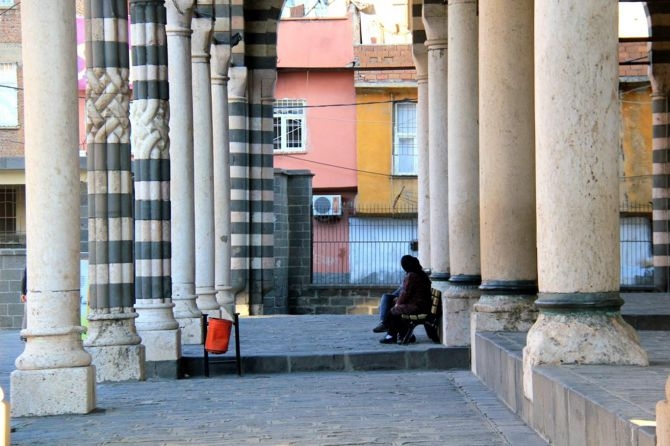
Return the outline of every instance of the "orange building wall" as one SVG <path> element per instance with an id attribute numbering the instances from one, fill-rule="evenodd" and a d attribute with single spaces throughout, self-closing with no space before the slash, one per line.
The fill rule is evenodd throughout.
<path id="1" fill-rule="evenodd" d="M 652 194 L 652 121 L 651 90 L 648 84 L 640 88 L 640 84 L 622 84 L 620 88 L 621 126 L 620 171 L 620 206 L 622 211 L 634 211 L 639 210 L 640 206 L 647 206 L 649 211 Z"/>
<path id="2" fill-rule="evenodd" d="M 416 205 L 417 195 L 417 177 L 392 177 L 393 117 L 393 101 L 408 100 L 416 100 L 416 89 L 406 88 L 385 88 L 368 89 L 359 89 L 357 97 L 358 137 L 358 160 L 359 164 L 357 204 L 361 209 L 395 205 L 400 211 Z"/>

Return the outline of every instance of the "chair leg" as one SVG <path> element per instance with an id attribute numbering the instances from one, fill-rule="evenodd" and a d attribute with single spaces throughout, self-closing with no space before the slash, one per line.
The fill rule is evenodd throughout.
<path id="1" fill-rule="evenodd" d="M 404 345 L 408 344 L 410 339 L 413 334 L 414 328 L 417 326 L 411 322 L 408 326 L 407 330 L 401 342 L 399 342 L 403 345 Z"/>

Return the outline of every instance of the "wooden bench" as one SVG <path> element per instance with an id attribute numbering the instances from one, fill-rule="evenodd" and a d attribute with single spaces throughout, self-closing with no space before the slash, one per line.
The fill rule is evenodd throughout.
<path id="1" fill-rule="evenodd" d="M 427 335 L 430 339 L 436 343 L 442 343 L 440 338 L 441 332 L 442 304 L 441 291 L 431 287 L 431 297 L 432 303 L 430 312 L 425 314 L 403 314 L 402 319 L 408 321 L 408 329 L 400 344 L 408 344 L 415 328 L 419 325 L 423 325 Z"/>

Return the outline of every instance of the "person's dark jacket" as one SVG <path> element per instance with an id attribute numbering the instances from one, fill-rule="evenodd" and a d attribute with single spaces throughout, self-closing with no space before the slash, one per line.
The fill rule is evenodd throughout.
<path id="1" fill-rule="evenodd" d="M 416 258 L 409 256 L 404 256 L 401 262 L 403 268 L 407 272 L 404 279 L 401 294 L 397 299 L 395 306 L 391 309 L 391 313 L 395 315 L 406 314 L 417 314 L 428 313 L 431 308 L 431 281 L 424 271 Z"/>

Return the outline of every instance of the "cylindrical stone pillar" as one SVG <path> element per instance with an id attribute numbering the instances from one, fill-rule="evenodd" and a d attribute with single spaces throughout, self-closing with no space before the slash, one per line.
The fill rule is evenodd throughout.
<path id="1" fill-rule="evenodd" d="M 477 331 L 527 331 L 535 321 L 536 313 L 533 303 L 537 290 L 535 199 L 533 52 L 533 0 L 490 0 L 479 5 L 479 104 L 486 104 L 479 109 L 480 212 L 481 268 L 482 273 L 481 296 L 471 316 L 471 348 L 472 366 L 475 373 L 477 360 L 475 336 Z"/>
<path id="2" fill-rule="evenodd" d="M 131 105 L 133 168 L 135 191 L 135 288 L 137 317 L 136 326 L 146 350 L 146 363 L 151 364 L 160 364 L 160 367 L 149 366 L 161 376 L 175 378 L 179 376 L 179 359 L 181 355 L 180 329 L 173 313 L 171 278 L 170 145 L 168 124 L 170 113 L 167 59 L 166 24 L 166 11 L 163 0 L 131 0 L 131 39 L 133 47 L 133 101 Z"/>
<path id="3" fill-rule="evenodd" d="M 130 149 L 128 15 L 127 3 L 119 3 L 117 8 L 105 8 L 102 1 L 92 0 L 85 3 L 86 19 L 86 51 L 87 79 L 86 102 L 89 232 L 89 253 L 88 334 L 85 345 L 93 358 L 98 382 L 111 381 L 144 380 L 145 352 L 135 326 L 134 260 L 133 251 L 134 226 L 133 219 L 133 180 L 131 172 L 131 153 Z"/>
<path id="4" fill-rule="evenodd" d="M 202 344 L 202 314 L 197 308 L 195 290 L 195 246 L 194 193 L 193 118 L 191 57 L 191 23 L 194 0 L 175 0 L 167 3 L 167 24 L 166 31 L 169 51 L 168 58 L 170 109 L 179 111 L 170 115 L 170 162 L 171 178 L 170 186 L 172 221 L 172 297 L 175 304 L 174 313 L 181 329 L 181 340 L 183 344 Z"/>
<path id="5" fill-rule="evenodd" d="M 248 314 L 248 308 L 249 292 L 248 288 L 250 259 L 249 254 L 250 199 L 249 180 L 249 150 L 247 137 L 248 129 L 248 110 L 247 87 L 248 69 L 243 66 L 232 66 L 229 71 L 230 79 L 228 85 L 229 105 L 230 147 L 231 205 L 231 291 L 233 295 L 236 311 L 242 314 Z"/>
<path id="6" fill-rule="evenodd" d="M 213 18 L 199 17 L 192 20 L 193 33 L 191 51 L 192 56 L 193 96 L 193 110 L 194 120 L 193 137 L 194 159 L 194 192 L 195 266 L 195 289 L 197 296 L 196 302 L 199 310 L 214 317 L 220 317 L 220 308 L 215 298 L 214 279 L 215 270 L 214 207 L 213 153 L 212 130 L 212 96 L 210 72 L 210 51 L 214 22 Z"/>
<path id="7" fill-rule="evenodd" d="M 430 193 L 429 170 L 429 153 L 428 142 L 429 128 L 428 124 L 429 114 L 428 69 L 427 51 L 424 38 L 422 42 L 413 44 L 413 55 L 417 76 L 418 101 L 417 108 L 417 140 L 418 162 L 418 258 L 424 269 L 431 270 L 430 223 Z"/>
<path id="8" fill-rule="evenodd" d="M 231 55 L 231 49 L 229 43 L 222 43 L 216 42 L 212 47 L 211 79 L 212 85 L 213 141 L 214 197 L 215 227 L 215 279 L 216 299 L 224 316 L 231 317 L 235 311 L 234 300 L 231 288 L 231 186 L 230 163 L 229 115 L 228 104 L 228 73 Z"/>
<path id="9" fill-rule="evenodd" d="M 91 412 L 96 406 L 95 367 L 91 366 L 91 355 L 84 350 L 81 338 L 79 265 L 80 245 L 80 217 L 78 140 L 78 105 L 76 61 L 75 1 L 44 2 L 37 0 L 28 0 L 21 3 L 22 54 L 25 114 L 25 135 L 27 242 L 27 328 L 21 332 L 27 339 L 25 350 L 15 361 L 17 369 L 10 376 L 12 417 L 37 416 Z M 58 384 L 45 386 L 44 381 Z"/>
<path id="10" fill-rule="evenodd" d="M 448 197 L 447 108 L 447 61 L 447 29 L 448 23 L 447 4 L 423 4 L 423 21 L 426 33 L 428 84 L 427 88 L 429 100 L 428 105 L 428 165 L 429 225 L 431 278 L 433 282 L 447 282 L 450 270 L 449 264 Z"/>
<path id="11" fill-rule="evenodd" d="M 470 345 L 470 316 L 472 307 L 480 295 L 479 287 L 481 279 L 479 224 L 479 169 L 478 122 L 478 29 L 477 2 L 473 0 L 449 0 L 448 5 L 449 12 L 448 93 L 448 172 L 449 241 L 450 275 L 448 288 L 443 291 L 445 326 L 444 341 L 446 345 Z"/>
<path id="12" fill-rule="evenodd" d="M 532 367 L 539 364 L 648 364 L 646 352 L 641 348 L 636 332 L 621 318 L 619 289 L 618 142 L 618 4 L 611 0 L 569 1 L 535 0 L 535 90 L 538 284 L 539 292 L 536 304 L 540 310 L 539 318 L 529 332 L 523 356 L 525 395 L 533 400 Z"/>

